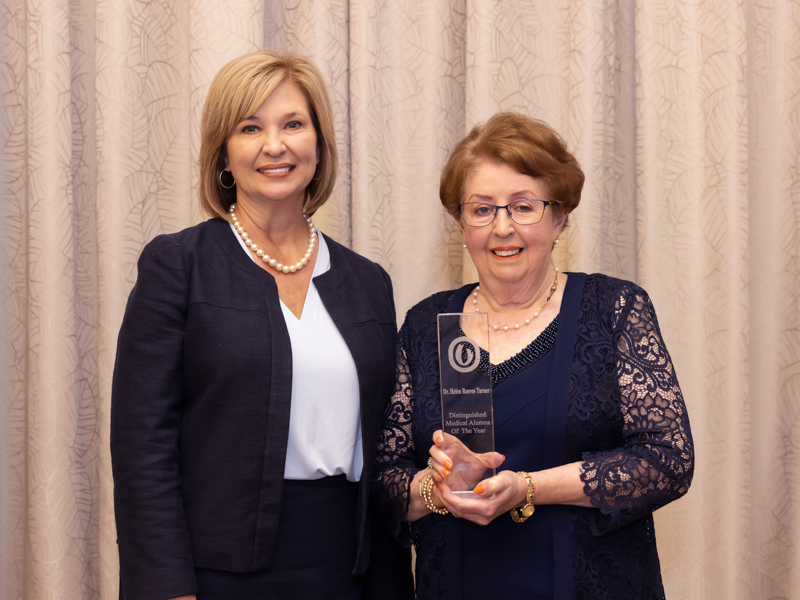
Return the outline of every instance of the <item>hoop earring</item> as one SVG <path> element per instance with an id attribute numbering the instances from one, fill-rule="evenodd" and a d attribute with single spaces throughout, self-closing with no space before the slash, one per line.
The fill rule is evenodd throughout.
<path id="1" fill-rule="evenodd" d="M 231 177 L 232 182 L 229 186 L 224 184 L 222 179 L 223 173 L 227 172 L 230 173 L 227 169 L 223 169 L 225 170 L 220 171 L 218 178 L 220 185 L 225 189 L 232 189 L 236 184 L 236 183 L 231 173 Z"/>

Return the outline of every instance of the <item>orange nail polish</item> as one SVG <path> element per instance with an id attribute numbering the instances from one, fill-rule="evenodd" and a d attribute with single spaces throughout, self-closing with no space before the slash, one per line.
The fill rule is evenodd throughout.
<path id="1" fill-rule="evenodd" d="M 435 480 L 438 482 L 440 482 L 442 478 L 442 477 L 439 473 L 435 474 Z"/>
<path id="2" fill-rule="evenodd" d="M 445 477 L 449 476 L 450 473 L 451 472 L 446 469 L 443 469 L 442 473 Z"/>
<path id="3" fill-rule="evenodd" d="M 450 460 L 446 460 L 444 463 L 444 465 L 446 468 L 451 470 L 453 467 L 453 465 L 451 461 Z"/>
<path id="4" fill-rule="evenodd" d="M 437 444 L 441 444 L 443 440 L 443 439 L 440 435 L 438 438 L 437 436 L 436 442 Z"/>
<path id="5" fill-rule="evenodd" d="M 479 484 L 473 489 L 474 493 L 480 495 L 484 493 L 484 488 L 483 484 Z"/>

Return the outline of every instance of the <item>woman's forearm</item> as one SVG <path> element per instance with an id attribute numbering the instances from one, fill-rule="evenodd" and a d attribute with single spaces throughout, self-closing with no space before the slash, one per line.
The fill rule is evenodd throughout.
<path id="1" fill-rule="evenodd" d="M 560 504 L 587 507 L 592 507 L 589 497 L 584 493 L 584 484 L 581 478 L 582 469 L 580 461 L 568 464 L 530 473 L 536 488 L 534 505 Z"/>

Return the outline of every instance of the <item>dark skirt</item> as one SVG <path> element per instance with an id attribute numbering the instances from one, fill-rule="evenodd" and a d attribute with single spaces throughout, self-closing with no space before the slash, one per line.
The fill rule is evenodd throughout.
<path id="1" fill-rule="evenodd" d="M 308 481 L 285 480 L 273 564 L 271 569 L 248 573 L 237 573 L 208 569 L 196 569 L 198 588 L 198 600 L 262 599 L 267 600 L 360 600 L 362 587 L 361 578 L 353 576 L 357 546 L 355 523 L 358 483 L 349 483 L 343 475 Z"/>

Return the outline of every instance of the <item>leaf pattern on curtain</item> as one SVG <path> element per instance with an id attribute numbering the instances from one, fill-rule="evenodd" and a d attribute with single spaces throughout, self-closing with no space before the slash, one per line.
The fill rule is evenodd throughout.
<path id="1" fill-rule="evenodd" d="M 3 291 L 0 323 L 0 598 L 117 598 L 117 565 L 108 438 L 110 380 L 119 325 L 143 245 L 159 233 L 178 230 L 202 219 L 196 199 L 200 114 L 209 83 L 220 67 L 232 58 L 260 47 L 285 47 L 311 55 L 329 81 L 335 112 L 341 172 L 332 198 L 314 220 L 324 231 L 387 268 L 394 280 L 399 317 L 421 297 L 475 278 L 474 268 L 462 251 L 460 230 L 438 203 L 439 172 L 453 146 L 471 127 L 499 110 L 518 110 L 554 125 L 578 156 L 587 175 L 583 199 L 554 255 L 561 268 L 601 272 L 634 280 L 651 292 L 690 412 L 698 456 L 694 487 L 685 498 L 655 514 L 667 597 L 679 599 L 718 597 L 754 600 L 800 597 L 799 453 L 800 401 L 800 1 L 796 0 L 458 0 L 242 0 L 29 2 L 0 0 L 2 199 L 0 218 L 0 266 Z"/>

